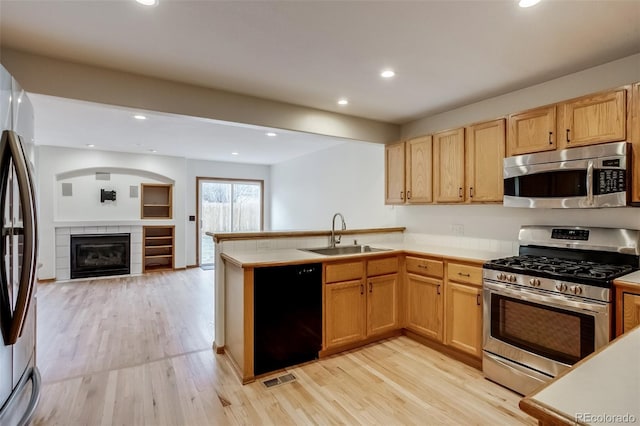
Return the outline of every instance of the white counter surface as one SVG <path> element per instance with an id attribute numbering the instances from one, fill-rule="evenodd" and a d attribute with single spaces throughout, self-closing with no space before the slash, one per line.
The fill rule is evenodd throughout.
<path id="1" fill-rule="evenodd" d="M 623 335 L 600 351 L 581 362 L 545 387 L 526 398 L 520 403 L 536 408 L 549 410 L 570 422 L 576 421 L 587 424 L 640 424 L 640 326 Z"/>
<path id="2" fill-rule="evenodd" d="M 477 249 L 470 249 L 429 245 L 423 245 L 411 243 L 374 243 L 368 244 L 372 247 L 389 249 L 389 252 L 372 252 L 333 256 L 323 255 L 296 249 L 278 249 L 258 251 L 232 251 L 223 253 L 224 258 L 241 267 L 251 267 L 272 265 L 277 264 L 319 262 L 331 260 L 341 260 L 358 256 L 372 256 L 387 253 L 391 254 L 403 251 L 412 253 L 474 261 L 484 261 L 513 255 L 512 253 Z"/>
<path id="3" fill-rule="evenodd" d="M 615 279 L 617 280 L 624 281 L 640 285 L 640 270 Z"/>

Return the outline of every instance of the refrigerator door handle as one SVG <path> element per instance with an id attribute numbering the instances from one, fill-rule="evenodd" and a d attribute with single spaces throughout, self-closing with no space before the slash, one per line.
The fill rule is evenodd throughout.
<path id="1" fill-rule="evenodd" d="M 3 214 L 5 205 L 5 194 L 11 160 L 16 171 L 15 177 L 18 185 L 23 226 L 23 238 L 22 261 L 17 298 L 14 311 L 11 319 L 9 328 L 4 336 L 5 344 L 10 345 L 15 344 L 22 331 L 32 297 L 36 267 L 37 233 L 36 224 L 35 197 L 32 184 L 32 179 L 25 155 L 22 149 L 19 137 L 14 131 L 4 131 L 0 143 L 0 168 L 2 172 L 1 178 L 2 182 L 0 186 L 3 190 L 0 203 L 2 210 L 0 214 Z M 3 281 L 8 278 L 3 275 Z"/>
<path id="2" fill-rule="evenodd" d="M 31 379 L 32 382 L 32 389 L 31 394 L 27 408 L 17 424 L 17 426 L 25 426 L 29 425 L 34 415 L 40 398 L 41 378 L 39 371 L 37 367 L 32 367 L 26 371 L 13 392 L 6 402 L 3 408 L 0 412 L 0 424 L 4 424 L 3 419 L 10 414 L 14 400 L 20 395 L 23 389 Z"/>

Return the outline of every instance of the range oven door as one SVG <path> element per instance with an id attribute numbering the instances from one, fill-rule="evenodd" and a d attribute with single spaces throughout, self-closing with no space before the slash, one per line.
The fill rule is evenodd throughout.
<path id="1" fill-rule="evenodd" d="M 493 281 L 485 280 L 483 294 L 483 350 L 511 362 L 553 377 L 602 346 L 606 345 L 610 339 L 610 303 L 590 301 L 567 295 L 556 295 Z"/>

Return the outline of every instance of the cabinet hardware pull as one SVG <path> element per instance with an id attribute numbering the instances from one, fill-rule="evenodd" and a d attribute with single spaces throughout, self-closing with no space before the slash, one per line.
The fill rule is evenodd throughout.
<path id="1" fill-rule="evenodd" d="M 418 267 L 419 268 L 421 268 L 428 269 L 428 265 L 419 264 Z"/>
<path id="2" fill-rule="evenodd" d="M 553 143 L 552 138 L 553 132 L 549 132 L 549 138 L 548 140 L 550 145 L 554 144 Z"/>
<path id="3" fill-rule="evenodd" d="M 480 294 L 477 294 L 477 304 L 479 307 L 481 303 L 480 298 Z"/>
<path id="4" fill-rule="evenodd" d="M 570 136 L 569 138 L 570 133 L 570 129 L 566 129 L 566 142 L 569 143 L 570 143 Z"/>
<path id="5" fill-rule="evenodd" d="M 458 272 L 458 275 L 468 277 L 470 277 L 470 275 L 471 274 L 467 273 Z"/>
<path id="6" fill-rule="evenodd" d="M 404 191 L 400 191 L 400 198 L 403 202 L 404 200 Z"/>
<path id="7" fill-rule="evenodd" d="M 459 198 L 462 198 L 463 196 L 462 187 L 460 187 L 459 190 Z"/>
<path id="8" fill-rule="evenodd" d="M 372 293 L 372 282 L 369 282 L 369 292 Z"/>
<path id="9" fill-rule="evenodd" d="M 473 187 L 470 187 L 469 190 L 469 197 L 472 198 L 473 198 Z"/>
<path id="10" fill-rule="evenodd" d="M 362 284 L 360 284 L 360 291 L 361 289 L 360 294 L 363 295 L 364 293 L 364 285 Z"/>
<path id="11" fill-rule="evenodd" d="M 411 199 L 411 191 L 407 191 L 407 199 Z"/>
<path id="12" fill-rule="evenodd" d="M 437 287 L 437 295 L 440 295 L 441 294 L 440 289 L 440 284 L 438 284 Z"/>

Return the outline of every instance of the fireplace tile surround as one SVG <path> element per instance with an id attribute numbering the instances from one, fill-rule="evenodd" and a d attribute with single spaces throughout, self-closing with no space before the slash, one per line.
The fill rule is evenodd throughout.
<path id="1" fill-rule="evenodd" d="M 56 280 L 70 280 L 70 235 L 97 234 L 130 233 L 130 275 L 138 275 L 142 273 L 142 225 L 117 225 L 115 226 L 64 226 L 56 227 L 55 239 L 56 245 Z"/>

